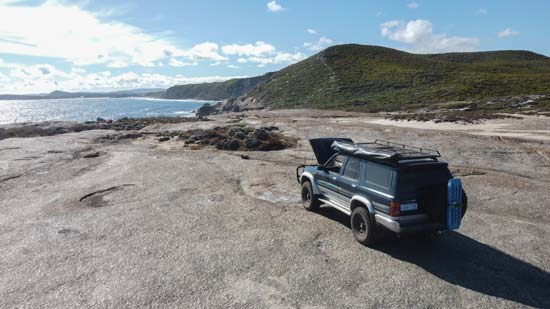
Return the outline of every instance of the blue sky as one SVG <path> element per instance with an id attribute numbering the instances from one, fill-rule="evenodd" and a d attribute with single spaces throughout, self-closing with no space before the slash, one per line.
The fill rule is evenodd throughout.
<path id="1" fill-rule="evenodd" d="M 38 1 L 0 0 L 0 93 L 32 93 L 47 92 L 57 89 L 69 91 L 103 91 L 147 87 L 166 87 L 177 84 L 224 80 L 232 77 L 251 76 L 277 70 L 307 57 L 331 45 L 349 43 L 380 45 L 418 53 L 512 49 L 530 50 L 550 56 L 549 1 L 445 1 L 441 0 L 423 1 L 326 1 L 270 0 L 132 1 Z"/>

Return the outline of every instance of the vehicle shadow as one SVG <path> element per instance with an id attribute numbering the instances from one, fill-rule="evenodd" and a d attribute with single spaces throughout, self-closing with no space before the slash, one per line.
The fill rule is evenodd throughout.
<path id="1" fill-rule="evenodd" d="M 417 237 L 412 236 L 400 238 L 393 236 L 386 235 L 381 243 L 372 248 L 400 260 L 415 264 L 441 279 L 477 292 L 530 306 L 544 308 L 550 308 L 550 273 L 501 251 L 462 234 L 455 232 L 447 232 L 435 238 Z M 332 220 L 339 222 L 349 228 L 349 217 L 336 210 L 326 207 L 319 209 L 319 214 Z"/>

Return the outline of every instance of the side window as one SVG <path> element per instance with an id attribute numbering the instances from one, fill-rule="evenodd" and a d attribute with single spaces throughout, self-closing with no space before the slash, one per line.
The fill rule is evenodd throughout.
<path id="1" fill-rule="evenodd" d="M 343 174 L 346 177 L 356 180 L 358 179 L 359 173 L 360 159 L 359 159 L 355 157 L 350 157 L 345 166 Z"/>
<path id="2" fill-rule="evenodd" d="M 327 162 L 326 166 L 329 170 L 330 172 L 339 173 L 340 173 L 340 169 L 341 169 L 346 157 L 342 155 L 338 155 L 334 157 L 333 158 L 333 159 L 328 162 Z"/>
<path id="3" fill-rule="evenodd" d="M 384 165 L 372 162 L 367 162 L 367 166 L 366 171 L 365 178 L 367 185 L 374 189 L 378 190 L 385 193 L 389 193 L 391 187 L 393 171 L 392 168 Z"/>

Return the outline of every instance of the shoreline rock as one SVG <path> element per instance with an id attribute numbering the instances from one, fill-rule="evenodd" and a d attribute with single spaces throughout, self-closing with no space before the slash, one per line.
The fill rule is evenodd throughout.
<path id="1" fill-rule="evenodd" d="M 211 115 L 224 113 L 235 112 L 240 112 L 254 110 L 260 110 L 264 108 L 263 104 L 254 97 L 240 97 L 238 98 L 233 98 L 224 100 L 217 103 L 213 105 L 206 103 L 198 109 L 196 115 L 199 117 L 203 117 Z"/>
<path id="2" fill-rule="evenodd" d="M 153 117 L 149 118 L 123 118 L 113 121 L 98 118 L 98 121 L 75 122 L 59 121 L 51 121 L 39 123 L 26 123 L 5 125 L 0 128 L 0 140 L 8 138 L 21 138 L 43 136 L 49 136 L 74 132 L 79 132 L 89 130 L 98 130 L 133 131 L 138 131 L 152 124 L 178 123 L 202 121 L 209 121 L 204 117 Z"/>

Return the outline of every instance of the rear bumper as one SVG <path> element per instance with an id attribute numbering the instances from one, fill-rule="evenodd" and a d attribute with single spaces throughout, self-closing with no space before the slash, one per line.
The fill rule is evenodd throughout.
<path id="1" fill-rule="evenodd" d="M 445 230 L 446 228 L 443 224 L 435 223 L 429 221 L 428 215 L 424 214 L 418 215 L 414 215 L 399 217 L 392 217 L 386 214 L 376 213 L 375 217 L 377 224 L 393 232 L 400 234 L 420 232 L 426 231 L 430 231 Z"/>

